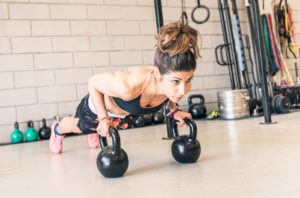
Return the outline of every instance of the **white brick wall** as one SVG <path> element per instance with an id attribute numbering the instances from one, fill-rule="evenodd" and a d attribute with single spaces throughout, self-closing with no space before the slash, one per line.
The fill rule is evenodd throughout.
<path id="1" fill-rule="evenodd" d="M 47 69 L 64 68 L 68 68 L 73 67 L 73 58 L 72 53 L 51 53 L 49 54 L 35 54 L 34 56 L 35 68 L 38 69 Z"/>
<path id="2" fill-rule="evenodd" d="M 80 101 L 85 95 L 86 97 L 86 95 L 88 92 L 88 84 L 81 84 L 83 85 L 78 85 L 76 86 L 77 90 L 77 95 Z"/>
<path id="3" fill-rule="evenodd" d="M 68 101 L 72 101 L 77 100 L 76 93 L 76 87 L 73 85 L 67 85 L 69 86 L 64 86 L 46 87 L 42 87 L 37 89 L 38 93 L 38 102 L 41 103 L 52 103 Z"/>
<path id="4" fill-rule="evenodd" d="M 111 22 L 107 22 L 107 30 L 108 34 L 113 35 L 135 35 L 139 34 L 139 29 L 138 22 L 132 21 L 109 21 Z"/>
<path id="5" fill-rule="evenodd" d="M 0 36 L 30 36 L 31 34 L 30 26 L 30 22 L 25 20 L 20 21 L 14 20 L 11 20 L 7 21 L 0 21 Z"/>
<path id="6" fill-rule="evenodd" d="M 106 31 L 106 23 L 103 21 L 74 21 L 72 22 L 71 23 L 72 35 L 105 35 Z"/>
<path id="7" fill-rule="evenodd" d="M 10 89 L 14 87 L 13 73 L 0 73 L 0 89 Z"/>
<path id="8" fill-rule="evenodd" d="M 56 52 L 60 52 L 77 51 L 85 51 L 89 50 L 89 41 L 88 37 L 57 37 L 53 38 L 53 50 Z"/>
<path id="9" fill-rule="evenodd" d="M 0 38 L 0 53 L 7 53 L 11 52 L 10 42 L 9 38 Z"/>
<path id="10" fill-rule="evenodd" d="M 35 36 L 47 36 L 58 35 L 56 36 L 65 35 L 70 35 L 70 25 L 68 21 L 32 21 L 32 35 Z"/>
<path id="11" fill-rule="evenodd" d="M 120 36 L 102 36 L 100 37 L 91 37 L 91 50 L 123 50 L 124 48 L 124 38 Z"/>
<path id="12" fill-rule="evenodd" d="M 102 19 L 110 20 L 121 19 L 122 17 L 121 7 L 119 6 L 88 6 L 88 18 L 91 19 Z M 113 13 L 115 14 L 112 14 Z"/>
<path id="13" fill-rule="evenodd" d="M 0 6 L 0 19 L 7 19 L 8 17 L 8 8 L 7 4 L 1 3 Z"/>
<path id="14" fill-rule="evenodd" d="M 140 7 L 122 7 L 123 19 L 128 20 L 154 20 L 155 18 L 155 12 L 153 8 L 151 7 L 144 7 L 138 6 Z"/>
<path id="15" fill-rule="evenodd" d="M 57 70 L 56 73 L 56 82 L 58 85 L 69 84 L 85 83 L 88 82 L 89 77 L 92 75 L 92 70 L 90 69 L 66 69 L 68 70 L 62 69 L 64 70 Z"/>
<path id="16" fill-rule="evenodd" d="M 51 14 L 51 18 L 54 19 L 86 19 L 87 17 L 87 11 L 86 6 L 82 5 L 52 5 L 50 6 Z"/>
<path id="17" fill-rule="evenodd" d="M 26 105 L 33 104 L 37 103 L 36 90 L 33 88 L 28 88 L 24 89 L 17 89 L 1 90 L 0 93 L 0 107 L 4 107 L 22 105 Z"/>
<path id="18" fill-rule="evenodd" d="M 111 65 L 137 65 L 142 64 L 142 55 L 141 51 L 128 51 L 126 52 L 120 51 L 116 52 L 111 52 Z"/>
<path id="19" fill-rule="evenodd" d="M 49 13 L 49 6 L 46 4 L 17 4 L 11 3 L 13 4 L 9 4 L 9 14 L 11 19 L 49 19 L 50 14 Z"/>
<path id="20" fill-rule="evenodd" d="M 125 37 L 125 48 L 129 50 L 136 50 L 141 49 L 152 50 L 155 44 L 155 40 L 154 36 L 129 36 Z"/>
<path id="21" fill-rule="evenodd" d="M 77 102 L 64 102 L 58 103 L 58 114 L 62 116 L 73 115 L 75 115 L 76 109 L 79 103 L 79 101 L 75 101 Z"/>
<path id="22" fill-rule="evenodd" d="M 0 123 L 1 125 L 6 124 L 10 124 L 15 122 L 16 118 L 16 112 L 15 107 L 10 107 L 6 108 L 1 108 L 0 115 L 1 118 Z"/>
<path id="23" fill-rule="evenodd" d="M 33 59 L 32 55 L 28 54 L 24 55 L 17 55 L 12 54 L 14 55 L 0 55 L 0 72 L 3 71 L 20 71 L 29 70 L 33 69 Z"/>
<path id="24" fill-rule="evenodd" d="M 12 38 L 12 49 L 13 53 L 26 53 L 30 52 L 34 53 L 41 52 L 51 52 L 52 50 L 51 38 L 47 37 L 37 37 L 31 38 L 33 37 L 28 37 L 24 38 L 24 37 L 22 38 Z"/>
<path id="25" fill-rule="evenodd" d="M 55 84 L 55 79 L 54 72 L 52 71 L 28 71 L 24 72 L 15 72 L 14 75 L 15 85 L 17 88 L 26 87 L 35 87 L 51 85 Z"/>
<path id="26" fill-rule="evenodd" d="M 156 27 L 154 6 L 152 0 L 6 0 L 0 1 L 0 142 L 8 142 L 15 120 L 19 121 L 21 130 L 26 131 L 26 121 L 35 120 L 35 129 L 39 128 L 40 121 L 44 116 L 49 124 L 54 116 L 58 114 L 61 118 L 66 115 L 74 115 L 81 98 L 87 94 L 87 82 L 90 76 L 102 72 L 108 71 L 112 72 L 132 66 L 145 65 L 143 66 L 153 65 L 155 39 Z M 204 94 L 209 110 L 217 107 L 217 100 L 216 95 L 218 91 L 230 88 L 228 68 L 218 66 L 215 61 L 214 50 L 215 46 L 223 43 L 221 28 L 218 11 L 217 1 L 202 0 L 201 4 L 208 6 L 211 12 L 210 18 L 207 23 L 200 25 L 194 24 L 190 19 L 189 24 L 200 32 L 202 36 L 202 48 L 200 52 L 203 57 L 197 63 L 191 94 L 200 93 Z M 162 0 L 164 24 L 179 19 L 181 10 L 181 1 L 167 0 Z M 300 5 L 298 0 L 290 0 L 294 13 L 297 49 L 300 45 L 299 39 L 300 33 Z M 243 34 L 247 34 L 247 27 L 245 23 L 246 16 L 242 1 L 238 1 L 238 7 L 243 9 L 239 12 Z M 188 14 L 196 4 L 195 0 L 186 0 Z M 294 60 L 287 60 L 292 75 L 294 75 Z M 187 94 L 180 103 L 185 109 L 187 104 Z"/>
<path id="27" fill-rule="evenodd" d="M 109 64 L 109 54 L 106 52 L 81 52 L 79 53 L 74 53 L 74 63 L 75 67 L 87 67 L 108 66 Z"/>
<path id="28" fill-rule="evenodd" d="M 53 103 L 51 104 L 43 104 L 33 105 L 23 106 L 17 107 L 17 120 L 20 122 L 25 122 L 29 120 L 42 120 L 42 118 L 50 118 L 57 114 L 57 105 Z"/>

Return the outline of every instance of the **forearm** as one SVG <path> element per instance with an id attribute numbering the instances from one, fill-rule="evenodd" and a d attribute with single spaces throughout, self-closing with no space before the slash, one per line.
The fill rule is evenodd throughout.
<path id="1" fill-rule="evenodd" d="M 92 78 L 89 82 L 88 90 L 89 92 L 89 96 L 90 96 L 92 101 L 95 108 L 95 110 L 99 119 L 101 118 L 108 117 L 108 116 L 105 104 L 104 98 L 104 94 L 95 88 L 95 86 L 93 86 L 93 82 Z"/>
<path id="2" fill-rule="evenodd" d="M 176 103 L 171 101 L 170 99 L 169 102 L 167 104 L 166 108 L 171 111 L 175 111 L 173 110 L 176 109 L 177 105 Z"/>

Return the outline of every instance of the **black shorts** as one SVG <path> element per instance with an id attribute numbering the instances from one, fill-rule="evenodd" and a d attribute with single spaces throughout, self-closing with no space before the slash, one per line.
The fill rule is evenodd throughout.
<path id="1" fill-rule="evenodd" d="M 89 105 L 88 107 L 89 95 L 88 93 L 81 101 L 77 108 L 75 116 L 75 118 L 79 118 L 79 120 L 77 126 L 83 133 L 88 134 L 92 133 L 96 133 L 96 129 L 98 125 L 98 121 L 96 120 L 98 116 L 90 110 Z M 130 128 L 131 126 L 132 118 L 134 118 L 130 115 L 128 115 L 124 118 L 113 118 L 113 122 L 116 122 L 118 130 L 119 129 L 123 129 Z"/>
<path id="2" fill-rule="evenodd" d="M 96 120 L 98 116 L 91 111 L 88 105 L 89 94 L 87 94 L 81 101 L 77 108 L 75 116 L 75 118 L 79 118 L 79 120 L 77 126 L 83 133 L 88 134 L 92 133 L 96 133 L 96 129 L 98 125 L 98 121 L 96 121 Z"/>

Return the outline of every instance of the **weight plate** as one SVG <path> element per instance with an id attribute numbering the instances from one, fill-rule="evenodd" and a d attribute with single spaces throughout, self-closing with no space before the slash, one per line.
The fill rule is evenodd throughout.
<path id="1" fill-rule="evenodd" d="M 283 96 L 279 95 L 275 100 L 275 108 L 277 113 L 282 113 L 281 102 Z"/>
<path id="2" fill-rule="evenodd" d="M 289 113 L 290 107 L 290 101 L 288 97 L 282 96 L 280 102 L 279 108 L 280 108 L 281 113 Z"/>
<path id="3" fill-rule="evenodd" d="M 271 103 L 271 107 L 272 113 L 277 113 L 276 107 L 275 103 L 276 105 L 275 101 L 279 96 L 280 95 L 275 95 L 272 99 Z"/>

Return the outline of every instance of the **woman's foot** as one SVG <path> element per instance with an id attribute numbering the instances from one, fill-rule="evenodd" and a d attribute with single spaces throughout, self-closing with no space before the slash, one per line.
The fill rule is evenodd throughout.
<path id="1" fill-rule="evenodd" d="M 88 134 L 87 137 L 88 144 L 90 148 L 94 149 L 98 147 L 99 145 L 99 137 L 98 133 L 91 133 L 93 134 Z"/>
<path id="2" fill-rule="evenodd" d="M 62 152 L 62 140 L 63 142 L 64 135 L 59 135 L 55 133 L 56 127 L 59 123 L 60 122 L 54 121 L 51 126 L 51 134 L 49 144 L 50 149 L 54 154 L 58 154 Z"/>

